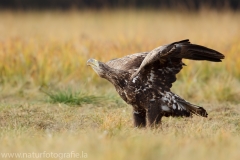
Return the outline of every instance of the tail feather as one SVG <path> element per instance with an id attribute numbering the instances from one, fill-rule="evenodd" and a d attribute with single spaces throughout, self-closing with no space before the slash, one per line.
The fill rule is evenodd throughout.
<path id="1" fill-rule="evenodd" d="M 194 105 L 190 103 L 185 101 L 180 101 L 182 102 L 177 102 L 179 103 L 188 111 L 193 114 L 195 114 L 203 117 L 207 117 L 208 115 L 208 114 L 204 108 L 196 105 Z"/>

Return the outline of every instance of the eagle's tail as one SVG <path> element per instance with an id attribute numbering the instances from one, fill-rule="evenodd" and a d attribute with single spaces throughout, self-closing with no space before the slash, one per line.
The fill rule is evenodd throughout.
<path id="1" fill-rule="evenodd" d="M 224 59 L 224 55 L 219 52 L 209 48 L 202 46 L 194 44 L 189 44 L 184 42 L 184 43 L 175 44 L 177 45 L 177 48 L 181 49 L 181 50 L 180 54 L 176 55 L 176 57 L 188 59 L 195 60 L 205 60 L 215 62 L 221 62 L 221 59 Z"/>
<path id="2" fill-rule="evenodd" d="M 208 115 L 208 114 L 204 108 L 196 105 L 194 105 L 186 101 L 181 101 L 183 100 L 179 101 L 178 100 L 178 105 L 183 108 L 183 110 L 187 111 L 193 114 L 195 114 L 203 117 L 207 117 Z"/>

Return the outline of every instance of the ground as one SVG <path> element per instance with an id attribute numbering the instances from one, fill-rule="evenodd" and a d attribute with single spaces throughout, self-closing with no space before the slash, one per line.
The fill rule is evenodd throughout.
<path id="1" fill-rule="evenodd" d="M 221 12 L 205 10 L 203 9 L 196 13 L 175 11 L 139 10 L 70 11 L 66 12 L 54 11 L 0 11 L 0 17 L 1 21 L 0 26 L 0 123 L 1 159 L 33 159 L 40 155 L 42 159 L 109 159 L 190 159 L 217 159 L 221 160 L 230 159 L 236 160 L 240 159 L 239 149 L 240 145 L 240 60 L 239 56 L 240 48 L 240 13 L 226 10 Z M 184 60 L 186 65 L 179 75 L 177 80 L 172 89 L 176 93 L 189 101 L 205 108 L 209 114 L 208 118 L 193 116 L 193 118 L 163 118 L 162 126 L 154 129 L 148 128 L 142 129 L 134 128 L 132 118 L 132 108 L 123 102 L 114 90 L 113 86 L 105 80 L 99 78 L 91 68 L 86 66 L 87 59 L 92 58 L 105 61 L 132 53 L 148 51 L 160 45 L 184 39 L 189 38 L 191 42 L 213 48 L 224 54 L 227 58 L 221 63 L 199 62 Z"/>

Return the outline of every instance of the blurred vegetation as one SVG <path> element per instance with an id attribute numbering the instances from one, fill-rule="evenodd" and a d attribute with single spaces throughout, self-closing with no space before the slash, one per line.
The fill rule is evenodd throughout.
<path id="1" fill-rule="evenodd" d="M 123 8 L 127 7 L 134 8 L 169 8 L 173 9 L 179 8 L 191 10 L 199 10 L 200 8 L 207 7 L 217 9 L 222 9 L 228 7 L 229 9 L 238 10 L 240 7 L 240 2 L 237 0 L 150 0 L 146 1 L 142 0 L 90 0 L 92 1 L 86 0 L 32 0 L 1 0 L 0 3 L 0 8 L 17 9 L 59 9 L 64 10 L 73 9 L 99 8 L 97 9 L 104 8 Z"/>
<path id="2" fill-rule="evenodd" d="M 81 90 L 90 94 L 99 95 L 103 94 L 110 95 L 116 95 L 113 86 L 105 80 L 99 78 L 91 68 L 86 66 L 87 59 L 94 58 L 104 62 L 109 60 L 115 58 L 138 52 L 149 51 L 158 46 L 183 39 L 189 38 L 191 42 L 209 47 L 217 50 L 226 56 L 222 63 L 201 62 L 184 60 L 187 65 L 178 76 L 178 80 L 173 86 L 173 91 L 185 98 L 196 102 L 209 101 L 230 101 L 235 103 L 240 101 L 240 59 L 238 55 L 240 51 L 240 23 L 236 20 L 240 18 L 240 13 L 228 11 L 221 12 L 206 10 L 202 10 L 198 12 L 185 11 L 180 14 L 176 11 L 128 10 L 103 10 L 101 11 L 69 11 L 71 12 L 49 11 L 40 12 L 36 11 L 22 12 L 21 11 L 15 12 L 5 11 L 0 13 L 1 24 L 0 29 L 0 87 L 2 94 L 6 96 L 20 92 L 22 96 L 31 94 L 28 90 L 44 85 L 57 86 L 68 86 L 74 88 L 83 88 Z"/>

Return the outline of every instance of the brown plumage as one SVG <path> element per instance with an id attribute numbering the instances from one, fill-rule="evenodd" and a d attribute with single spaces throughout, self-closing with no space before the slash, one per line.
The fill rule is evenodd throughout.
<path id="1" fill-rule="evenodd" d="M 191 104 L 172 92 L 171 91 L 172 83 L 176 81 L 176 74 L 178 74 L 184 65 L 182 58 L 194 60 L 205 60 L 215 62 L 221 62 L 221 59 L 224 59 L 224 55 L 214 50 L 198 45 L 189 43 L 189 40 L 184 40 L 176 42 L 170 44 L 161 46 L 149 52 L 138 53 L 130 55 L 117 59 L 112 60 L 106 63 L 106 64 L 90 58 L 87 63 L 92 66 L 92 67 L 99 76 L 108 80 L 115 86 L 116 90 L 123 100 L 133 106 L 134 125 L 137 127 L 146 126 L 147 122 L 149 126 L 153 126 L 156 124 L 160 123 L 162 116 L 184 116 L 188 117 L 194 114 L 206 117 L 208 115 L 205 109 L 199 106 Z"/>

